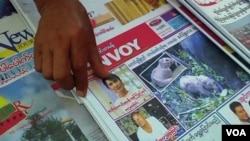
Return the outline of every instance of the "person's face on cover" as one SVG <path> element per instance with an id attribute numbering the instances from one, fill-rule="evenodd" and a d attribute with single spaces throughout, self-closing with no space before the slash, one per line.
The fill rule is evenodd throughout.
<path id="1" fill-rule="evenodd" d="M 116 79 L 112 80 L 107 80 L 105 81 L 110 90 L 111 90 L 116 93 L 119 93 L 125 89 L 124 85 L 120 80 Z"/>
<path id="2" fill-rule="evenodd" d="M 134 116 L 132 117 L 134 121 L 138 126 L 143 127 L 146 123 L 147 122 L 145 118 L 143 118 L 145 117 L 140 114 L 134 114 L 136 115 L 132 115 Z"/>
<path id="3" fill-rule="evenodd" d="M 249 119 L 249 117 L 243 106 L 238 106 L 236 107 L 235 108 L 235 113 L 237 116 L 241 121 L 245 121 Z"/>

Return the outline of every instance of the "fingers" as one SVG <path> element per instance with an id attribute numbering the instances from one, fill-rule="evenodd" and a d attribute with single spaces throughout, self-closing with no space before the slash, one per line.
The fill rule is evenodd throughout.
<path id="1" fill-rule="evenodd" d="M 41 47 L 42 49 L 42 44 L 40 44 L 40 40 L 39 40 L 40 38 L 36 36 L 35 36 L 34 51 L 34 58 L 35 70 L 39 72 L 43 71 L 42 70 L 42 54 Z M 38 35 L 37 33 L 36 35 Z"/>
<path id="2" fill-rule="evenodd" d="M 51 33 L 46 35 L 48 36 L 42 36 L 45 35 L 44 30 L 42 31 L 38 30 L 36 34 L 34 48 L 34 55 L 35 69 L 39 72 L 41 72 L 44 77 L 45 78 L 49 80 L 53 80 L 57 81 L 62 88 L 69 90 L 73 88 L 74 86 L 73 76 L 71 73 L 71 69 L 69 55 L 69 43 L 67 43 L 71 41 L 62 38 L 60 33 Z"/>
<path id="3" fill-rule="evenodd" d="M 85 35 L 88 35 L 86 36 L 85 36 L 84 40 L 88 41 L 84 47 L 87 52 L 85 55 L 87 55 L 87 62 L 89 62 L 96 76 L 103 78 L 107 78 L 109 75 L 108 71 L 105 70 L 100 58 L 97 47 L 94 33 L 93 29 L 91 25 L 91 21 L 89 19 L 87 14 L 84 14 L 83 17 L 85 25 Z M 81 7 L 82 13 L 86 13 L 86 9 L 83 7 Z"/>
<path id="4" fill-rule="evenodd" d="M 101 61 L 100 55 L 99 55 L 96 43 L 94 34 L 92 30 L 90 30 L 88 35 L 90 35 L 89 37 L 89 41 L 88 56 L 88 60 L 96 76 L 97 75 L 99 77 L 103 78 L 107 78 L 109 76 L 109 72 L 106 70 L 105 70 L 104 66 Z"/>
<path id="5" fill-rule="evenodd" d="M 107 78 L 109 76 L 109 72 L 106 70 L 105 69 L 102 63 L 98 52 L 96 48 L 98 47 L 96 46 L 92 44 L 91 44 L 89 48 L 91 48 L 87 51 L 89 52 L 88 55 L 89 55 L 88 59 L 92 69 L 93 69 L 95 75 L 102 78 Z"/>
<path id="6" fill-rule="evenodd" d="M 53 80 L 53 61 L 50 60 L 53 60 L 53 54 L 54 53 L 50 52 L 49 48 L 45 48 L 45 51 L 44 49 L 41 55 L 42 57 L 42 64 L 41 62 L 42 66 L 41 64 L 42 70 L 41 68 L 43 76 L 47 79 L 49 80 Z"/>
<path id="7" fill-rule="evenodd" d="M 67 90 L 69 90 L 73 89 L 75 85 L 74 81 L 74 77 L 71 72 L 71 66 L 69 53 L 70 51 L 68 47 L 69 46 L 70 46 L 68 42 L 63 42 L 61 39 L 61 42 L 54 45 L 59 45 L 59 49 L 58 46 L 56 49 L 58 50 L 54 50 L 54 55 L 52 61 L 53 59 L 53 76 L 54 80 L 58 82 L 61 87 Z"/>
<path id="8" fill-rule="evenodd" d="M 81 96 L 85 97 L 86 95 L 88 85 L 87 68 L 87 52 L 86 48 L 88 48 L 88 43 L 87 39 L 84 39 L 83 34 L 79 34 L 81 35 L 76 36 L 72 39 L 71 50 L 71 57 L 72 71 L 74 75 L 74 79 L 76 90 L 78 95 Z"/>
<path id="9" fill-rule="evenodd" d="M 50 49 L 50 44 L 49 46 L 48 42 L 43 42 L 47 39 L 42 36 L 39 35 L 42 35 L 42 32 L 38 31 L 35 37 L 34 50 L 34 59 L 35 67 L 36 71 L 41 72 L 46 79 L 53 80 L 53 70 L 52 65 L 53 67 L 53 62 L 51 61 L 53 58 L 53 54 Z"/>
<path id="10" fill-rule="evenodd" d="M 96 45 L 94 33 L 88 17 L 88 14 L 79 1 L 70 1 L 73 3 L 68 3 L 68 1 L 64 0 L 57 7 L 55 11 L 54 6 L 55 3 L 51 3 L 47 5 L 46 9 L 44 8 L 43 12 L 36 35 L 35 40 L 35 48 L 34 52 L 35 64 L 35 69 L 43 74 L 45 78 L 50 79 L 57 81 L 60 86 L 65 89 L 71 90 L 75 86 L 80 96 L 85 96 L 88 84 L 87 63 L 89 62 L 94 71 L 95 74 L 100 77 L 108 77 L 108 72 L 104 68 L 100 60 Z M 65 6 L 69 9 L 66 13 Z"/>

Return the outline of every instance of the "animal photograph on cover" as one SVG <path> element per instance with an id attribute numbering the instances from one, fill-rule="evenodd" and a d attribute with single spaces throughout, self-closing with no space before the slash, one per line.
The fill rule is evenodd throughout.
<path id="1" fill-rule="evenodd" d="M 162 57 L 162 53 L 154 57 L 137 67 L 133 69 L 134 72 L 164 104 L 185 126 L 187 128 L 189 128 L 202 119 L 216 108 L 227 99 L 243 88 L 249 81 L 250 77 L 248 73 L 246 72 L 236 64 L 214 44 L 200 32 L 196 32 L 179 43 L 169 48 L 165 51 L 169 59 L 175 60 L 176 63 L 173 64 L 164 71 L 160 71 L 166 74 L 156 74 L 163 76 L 169 76 L 169 72 L 174 72 L 178 70 L 179 75 L 171 75 L 175 76 L 173 80 L 163 88 L 157 87 L 151 82 L 153 82 L 150 76 L 154 73 L 155 61 Z M 162 86 L 169 78 L 160 80 Z M 179 71 L 177 66 L 182 67 Z M 153 66 L 150 70 L 148 66 Z M 148 70 L 143 72 L 142 70 Z"/>

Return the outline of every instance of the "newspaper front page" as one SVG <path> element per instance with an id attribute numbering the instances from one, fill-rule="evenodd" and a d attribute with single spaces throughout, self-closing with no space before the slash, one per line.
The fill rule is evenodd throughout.
<path id="1" fill-rule="evenodd" d="M 210 140 L 220 141 L 220 129 L 222 124 L 236 124 L 238 120 L 232 111 L 227 113 L 236 120 L 231 120 L 222 113 L 228 111 L 227 106 L 231 100 L 235 100 L 242 103 L 238 97 L 244 96 L 246 102 L 249 91 L 249 74 L 245 71 L 232 60 L 209 39 L 192 25 L 171 6 L 167 5 L 157 9 L 153 9 L 146 15 L 128 21 L 123 23 L 124 16 L 114 16 L 115 7 L 110 9 L 112 17 L 104 12 L 96 12 L 104 8 L 93 9 L 97 11 L 91 12 L 91 5 L 89 8 L 93 20 L 93 24 L 97 39 L 99 51 L 102 61 L 106 68 L 112 74 L 109 80 L 100 80 L 93 75 L 91 69 L 89 71 L 89 88 L 87 98 L 80 98 L 109 140 L 131 140 L 135 141 L 140 140 L 184 140 Z M 117 0 L 109 1 L 109 7 L 117 6 Z M 114 25 L 120 25 L 113 29 L 109 28 L 109 24 Z M 143 123 L 147 123 L 147 129 L 143 129 Z M 103 32 L 107 29 L 112 29 L 112 32 Z M 142 2 L 142 0 L 133 0 L 133 2 Z M 135 9 L 127 12 L 136 13 Z M 213 134 L 214 139 L 207 138 Z M 118 21 L 120 24 L 113 24 Z M 154 134 L 149 136 L 148 133 Z M 106 9 L 103 11 L 110 11 Z"/>
<path id="2" fill-rule="evenodd" d="M 184 140 L 208 140 L 207 136 L 216 135 L 213 140 L 220 141 L 220 129 L 222 124 L 236 124 L 238 119 L 228 120 L 226 116 L 221 113 L 224 106 L 227 111 L 225 104 L 229 102 L 233 97 L 249 91 L 249 74 L 245 71 L 236 63 L 232 60 L 208 38 L 198 30 L 172 7 L 168 7 L 165 12 L 145 21 L 141 19 L 134 23 L 126 26 L 117 30 L 111 34 L 106 34 L 107 39 L 99 44 L 98 47 L 102 62 L 110 73 L 110 78 L 101 80 L 92 75 L 89 69 L 89 91 L 87 97 L 82 99 L 85 104 L 107 136 L 111 140 Z M 235 117 L 234 113 L 230 110 L 230 116 Z M 155 126 L 162 128 L 159 131 Z M 143 123 L 147 123 L 146 128 Z"/>

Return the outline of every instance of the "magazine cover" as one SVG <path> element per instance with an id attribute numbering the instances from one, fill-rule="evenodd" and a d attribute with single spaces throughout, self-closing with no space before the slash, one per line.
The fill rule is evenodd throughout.
<path id="1" fill-rule="evenodd" d="M 250 64 L 248 63 L 240 56 L 231 48 L 219 37 L 208 27 L 191 12 L 183 5 L 177 0 L 167 0 L 169 4 L 170 4 L 184 16 L 205 35 L 212 41 L 229 56 L 233 60 L 241 66 L 245 70 L 250 74 Z"/>
<path id="2" fill-rule="evenodd" d="M 108 141 L 107 137 L 105 135 L 99 126 L 91 115 L 88 110 L 83 104 L 79 104 L 78 102 L 72 94 L 72 92 L 61 88 L 60 87 L 58 83 L 52 81 L 48 81 L 51 83 L 49 83 L 53 89 L 56 95 L 65 106 L 66 110 L 68 110 L 69 111 L 71 116 L 79 127 L 88 140 L 93 141 Z"/>
<path id="3" fill-rule="evenodd" d="M 244 88 L 249 82 L 250 78 L 249 74 L 236 63 L 215 44 L 173 8 L 169 8 L 163 13 L 151 19 L 141 23 L 127 26 L 127 30 L 116 30 L 118 34 L 110 35 L 110 38 L 98 45 L 102 62 L 110 73 L 110 77 L 106 79 L 99 79 L 90 73 L 89 80 L 89 92 L 86 98 L 81 98 L 100 124 L 100 126 L 105 126 L 105 130 L 112 131 L 106 135 L 112 137 L 110 140 L 131 140 L 135 141 L 140 140 L 179 140 L 202 120 L 214 120 L 210 116 L 217 108 Z M 223 119 L 217 116 L 222 123 L 228 123 Z M 160 131 L 155 128 L 159 127 Z"/>
<path id="4" fill-rule="evenodd" d="M 215 1 L 211 0 L 207 1 L 199 0 L 200 1 L 194 0 L 179 0 L 185 5 L 189 5 L 186 7 L 188 7 L 190 11 L 194 11 L 198 14 L 199 14 L 205 19 L 204 23 L 212 25 L 221 35 L 219 36 L 224 36 L 223 40 L 228 44 L 241 56 L 249 63 L 250 61 L 250 57 L 249 34 L 249 27 L 250 23 L 249 19 L 250 15 L 250 5 L 249 1 L 243 0 L 240 1 L 236 0 L 221 0 Z"/>
<path id="5" fill-rule="evenodd" d="M 10 2 L 13 6 L 19 15 L 20 17 L 26 25 L 28 27 L 31 29 L 32 33 L 36 33 L 36 29 L 38 25 L 38 22 L 40 18 L 40 15 L 33 0 L 19 0 L 21 1 L 15 0 L 9 0 Z"/>
<path id="6" fill-rule="evenodd" d="M 1 0 L 0 3 L 0 33 L 1 31 L 0 38 L 0 88 L 16 80 L 24 75 L 28 74 L 34 67 L 33 62 L 33 48 L 34 36 L 30 31 L 25 25 L 9 1 L 10 0 Z"/>
<path id="7" fill-rule="evenodd" d="M 0 3 L 0 33 L 1 31 L 0 37 L 1 35 L 0 42 L 0 58 L 1 60 L 9 57 L 19 53 L 32 47 L 33 40 L 33 36 L 31 32 L 26 27 L 22 20 L 19 17 L 16 11 L 9 1 L 7 0 L 1 0 Z"/>
<path id="8" fill-rule="evenodd" d="M 45 141 L 43 140 L 58 141 L 58 140 L 65 141 L 87 141 L 87 139 L 71 116 L 72 115 L 68 112 L 55 94 L 53 90 L 47 82 L 43 78 L 39 73 L 34 72 L 21 78 L 10 84 L 5 86 L 0 89 L 0 140 L 8 140 L 12 141 L 17 140 L 38 140 Z"/>

